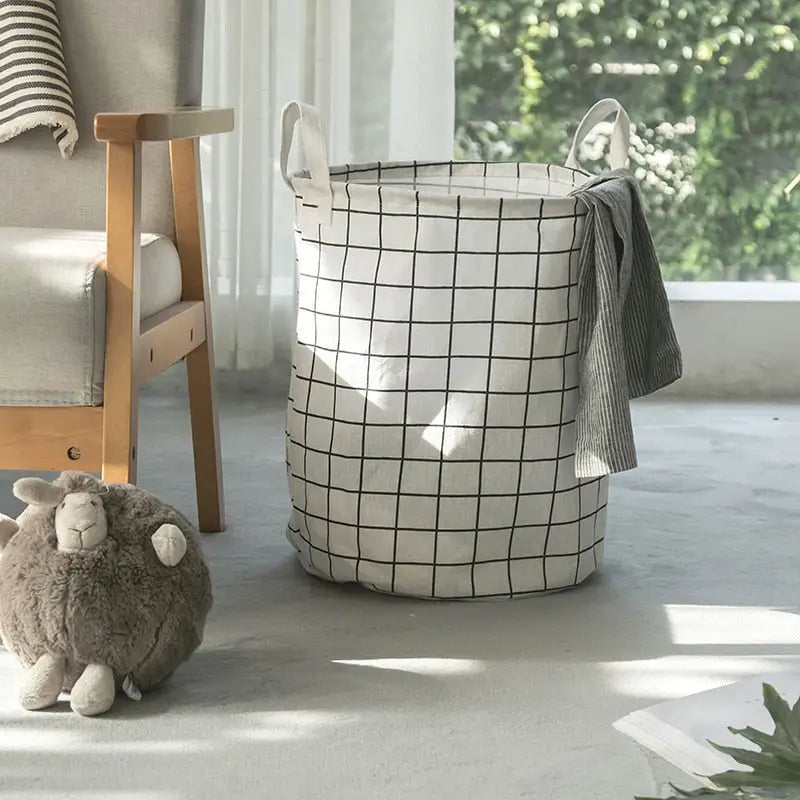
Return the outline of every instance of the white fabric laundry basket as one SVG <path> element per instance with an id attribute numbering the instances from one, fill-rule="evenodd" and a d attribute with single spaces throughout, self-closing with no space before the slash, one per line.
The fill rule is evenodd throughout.
<path id="1" fill-rule="evenodd" d="M 589 179 L 574 159 L 578 144 L 592 127 L 614 113 L 610 165 L 621 168 L 627 161 L 629 120 L 619 103 L 605 99 L 592 108 L 581 123 L 566 166 L 526 163 L 379 163 L 328 167 L 324 135 L 315 109 L 293 102 L 284 109 L 282 156 L 283 176 L 295 193 L 298 276 L 298 317 L 287 419 L 287 465 L 293 510 L 287 533 L 307 571 L 335 582 L 358 582 L 377 591 L 428 598 L 503 598 L 568 588 L 583 582 L 601 562 L 606 521 L 607 477 L 576 480 L 574 464 L 578 372 L 577 341 L 577 269 L 586 209 L 568 193 Z M 287 160 L 297 122 L 309 169 L 288 175 Z"/>

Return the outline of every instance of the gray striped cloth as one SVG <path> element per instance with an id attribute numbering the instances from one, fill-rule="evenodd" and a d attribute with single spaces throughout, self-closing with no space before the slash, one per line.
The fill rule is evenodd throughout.
<path id="1" fill-rule="evenodd" d="M 0 0 L 0 142 L 4 142 L 35 127 L 44 126 L 55 129 L 53 134 L 63 157 L 70 158 L 78 138 L 75 114 L 54 0 Z"/>
<path id="2" fill-rule="evenodd" d="M 585 184 L 572 192 L 588 206 L 584 240 L 581 248 L 578 284 L 579 300 L 578 342 L 579 362 L 579 397 L 576 424 L 576 477 L 589 478 L 628 470 L 638 466 L 630 410 L 630 400 L 653 393 L 680 378 L 682 371 L 682 357 L 670 316 L 668 301 L 652 239 L 645 216 L 639 186 L 628 170 L 616 170 Z"/>

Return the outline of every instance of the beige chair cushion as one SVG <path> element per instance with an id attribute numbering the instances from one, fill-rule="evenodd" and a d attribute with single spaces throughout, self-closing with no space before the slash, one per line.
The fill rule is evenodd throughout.
<path id="1" fill-rule="evenodd" d="M 101 232 L 10 227 L 0 227 L 0 342 L 2 346 L 2 368 L 0 372 L 0 405 L 99 405 L 102 401 L 105 342 L 105 234 Z M 181 269 L 177 251 L 171 240 L 157 235 L 142 235 L 141 280 L 141 315 L 143 319 L 167 308 L 181 300 Z"/>

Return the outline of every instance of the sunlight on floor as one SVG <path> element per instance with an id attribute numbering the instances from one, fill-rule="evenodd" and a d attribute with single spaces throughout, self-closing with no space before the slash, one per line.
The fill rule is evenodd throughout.
<path id="1" fill-rule="evenodd" d="M 484 662 L 468 659 L 440 658 L 388 658 L 384 659 L 346 660 L 334 660 L 333 663 L 346 665 L 370 667 L 378 669 L 401 671 L 424 675 L 439 676 L 478 674 L 484 672 L 486 668 Z"/>
<path id="2" fill-rule="evenodd" d="M 614 690 L 622 695 L 655 700 L 674 699 L 719 687 L 753 675 L 769 672 L 792 672 L 797 670 L 797 659 L 793 656 L 686 656 L 680 655 L 648 660 L 619 662 L 606 662 L 598 665 L 607 675 Z"/>
<path id="3" fill-rule="evenodd" d="M 301 710 L 292 711 L 254 712 L 245 714 L 246 728 L 236 728 L 227 732 L 227 736 L 231 738 L 264 741 L 285 741 L 311 738 L 330 727 L 357 722 L 357 715 L 350 713 L 341 713 Z"/>
<path id="4" fill-rule="evenodd" d="M 34 752 L 43 751 L 56 752 L 79 749 L 84 745 L 91 745 L 92 743 L 84 741 L 82 737 L 73 732 L 48 730 L 43 726 L 15 727 L 13 736 L 7 735 L 3 737 L 2 745 L 4 750 L 19 752 Z"/>
<path id="5" fill-rule="evenodd" d="M 614 689 L 624 695 L 660 700 L 677 698 L 718 687 L 752 675 L 771 671 L 778 672 L 796 670 L 796 656 L 791 654 L 711 654 L 698 652 L 698 655 L 678 654 L 654 659 L 606 663 L 599 665 L 609 676 Z M 759 649 L 766 645 L 800 645 L 800 615 L 776 608 L 753 606 L 689 605 L 665 604 L 663 610 L 669 625 L 673 645 L 694 647 L 731 646 L 739 651 L 748 646 Z"/>
<path id="6" fill-rule="evenodd" d="M 95 738 L 97 732 L 92 728 L 87 728 L 84 734 L 75 731 L 46 729 L 49 723 L 47 712 L 39 716 L 39 725 L 13 727 L 13 735 L 2 736 L 2 750 L 6 752 L 18 752 L 85 753 L 89 754 L 102 753 L 121 753 L 154 754 L 161 755 L 169 753 L 178 754 L 215 750 L 215 744 L 212 740 L 192 739 L 181 739 L 175 740 L 159 739 L 137 740 L 133 739 L 106 741 Z"/>
<path id="7" fill-rule="evenodd" d="M 772 644 L 800 644 L 800 615 L 772 608 L 740 606 L 665 605 L 664 610 L 670 625 L 673 643 L 679 645 L 749 645 Z"/>
<path id="8" fill-rule="evenodd" d="M 69 791 L 68 795 L 58 795 L 62 797 L 66 797 L 83 800 L 91 800 L 95 797 L 99 800 L 108 800 L 112 797 L 116 800 L 185 800 L 186 794 L 180 791 L 155 791 L 150 789 L 132 790 L 122 790 L 115 788 L 112 792 L 102 789 L 91 790 L 85 789 Z M 3 792 L 3 800 L 53 800 L 54 796 L 53 792 L 49 790 L 36 791 L 35 789 L 26 789 L 21 792 Z"/>

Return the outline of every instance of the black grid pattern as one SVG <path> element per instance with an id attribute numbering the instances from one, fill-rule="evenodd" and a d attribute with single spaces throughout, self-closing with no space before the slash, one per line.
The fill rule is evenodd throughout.
<path id="1" fill-rule="evenodd" d="M 577 389 L 577 272 L 585 212 L 579 201 L 566 195 L 586 178 L 577 171 L 549 165 L 450 163 L 357 165 L 333 169 L 334 207 L 332 225 L 320 227 L 313 202 L 297 197 L 298 321 L 287 422 L 287 463 L 293 508 L 288 534 L 308 571 L 335 581 L 356 581 L 380 591 L 426 597 L 471 599 L 510 597 L 571 587 L 588 577 L 602 558 L 607 496 L 607 479 L 576 480 L 574 466 Z"/>

